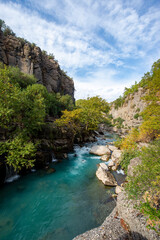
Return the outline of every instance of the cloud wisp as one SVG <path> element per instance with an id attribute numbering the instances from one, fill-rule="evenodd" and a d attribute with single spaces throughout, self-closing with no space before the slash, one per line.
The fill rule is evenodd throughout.
<path id="1" fill-rule="evenodd" d="M 0 0 L 0 9 L 3 9 L 0 14 L 0 18 L 5 20 L 8 25 L 15 31 L 17 35 L 23 37 L 32 42 L 34 42 L 43 49 L 50 53 L 53 53 L 60 63 L 60 64 L 74 79 L 77 91 L 76 96 L 78 98 L 84 96 L 84 90 L 87 89 L 85 96 L 89 95 L 97 94 L 105 96 L 105 90 L 107 95 L 110 89 L 115 88 L 114 94 L 110 92 L 115 99 L 124 90 L 124 82 L 128 86 L 147 70 L 148 71 L 152 63 L 159 58 L 160 51 L 157 47 L 160 43 L 160 26 L 159 22 L 160 16 L 160 5 L 156 0 L 154 4 L 148 4 L 143 0 L 133 0 L 129 2 L 125 0 L 114 0 L 110 1 L 102 0 L 83 0 L 79 2 L 78 0 L 46 0 L 45 5 L 43 0 L 13 1 L 6 1 Z M 79 72 L 84 72 L 80 76 Z M 102 85 L 107 87 L 97 87 Z M 93 85 L 91 88 L 91 81 Z"/>

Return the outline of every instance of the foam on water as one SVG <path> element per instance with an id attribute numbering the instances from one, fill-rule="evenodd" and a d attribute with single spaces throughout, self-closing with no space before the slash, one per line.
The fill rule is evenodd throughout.
<path id="1" fill-rule="evenodd" d="M 19 179 L 20 175 L 17 175 L 17 174 L 13 176 L 8 178 L 8 180 L 7 178 L 5 182 L 7 183 L 10 183 L 18 179 Z"/>

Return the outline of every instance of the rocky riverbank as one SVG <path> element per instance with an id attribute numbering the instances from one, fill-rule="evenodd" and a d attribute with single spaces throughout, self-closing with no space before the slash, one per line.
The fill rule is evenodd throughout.
<path id="1" fill-rule="evenodd" d="M 117 199 L 117 205 L 110 215 L 108 216 L 100 227 L 91 230 L 74 238 L 74 240 L 105 240 L 103 239 L 110 240 L 159 240 L 159 236 L 157 235 L 155 231 L 147 229 L 146 227 L 146 223 L 147 219 L 134 208 L 133 202 L 128 200 L 126 195 L 124 191 L 120 193 L 119 192 Z"/>
<path id="2" fill-rule="evenodd" d="M 122 186 L 118 186 L 114 189 L 117 197 L 116 207 L 109 216 L 108 216 L 100 227 L 93 229 L 82 234 L 73 239 L 76 240 L 105 240 L 103 239 L 110 240 L 156 240 L 160 239 L 158 234 L 153 230 L 147 228 L 147 218 L 140 213 L 135 207 L 133 200 L 129 200 L 127 194 Z M 112 186 L 116 186 L 115 181 L 113 185 L 113 176 L 109 169 L 109 162 L 107 165 L 104 163 L 100 163 L 97 170 L 96 175 L 100 181 L 101 180 L 104 185 Z M 110 146 L 95 146 L 91 149 L 90 153 L 100 155 L 106 154 L 110 155 L 107 149 L 110 149 Z M 119 159 L 121 154 L 120 150 L 118 150 L 113 146 L 111 146 L 111 161 L 115 161 L 119 165 Z M 135 166 L 141 162 L 139 158 L 132 159 L 128 168 L 128 174 L 131 176 L 134 170 L 134 166 Z"/>

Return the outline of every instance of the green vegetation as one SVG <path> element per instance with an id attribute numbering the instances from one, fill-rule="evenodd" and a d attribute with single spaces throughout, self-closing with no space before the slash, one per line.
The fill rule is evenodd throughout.
<path id="1" fill-rule="evenodd" d="M 134 117 L 136 119 L 140 116 L 142 116 L 143 120 L 139 128 L 135 128 L 131 130 L 129 134 L 125 138 L 117 140 L 116 145 L 123 150 L 121 158 L 121 165 L 126 172 L 131 159 L 137 156 L 141 159 L 141 164 L 135 167 L 134 175 L 127 178 L 127 182 L 125 188 L 128 194 L 129 198 L 131 198 L 138 201 L 135 202 L 142 213 L 147 216 L 148 220 L 148 227 L 153 229 L 160 234 L 160 211 L 159 207 L 160 203 L 160 140 L 160 59 L 154 63 L 150 72 L 146 73 L 138 85 L 136 82 L 135 86 L 127 90 L 124 96 L 137 91 L 137 87 L 142 87 L 146 89 L 146 94 L 143 99 L 146 101 L 147 105 L 143 112 L 139 113 L 141 109 L 137 108 L 136 113 Z M 142 148 L 141 151 L 138 151 L 138 141 L 149 142 L 150 146 L 146 148 Z"/>
<path id="2" fill-rule="evenodd" d="M 75 134 L 81 129 L 81 127 L 85 128 L 86 132 L 97 129 L 99 123 L 103 122 L 106 118 L 106 114 L 107 114 L 109 110 L 109 106 L 107 102 L 103 99 L 98 96 L 94 97 L 88 98 L 85 100 L 80 100 L 76 101 L 76 109 L 72 111 L 64 111 L 62 116 L 60 119 L 56 120 L 57 125 L 62 128 L 67 126 L 68 127 L 72 128 L 74 130 Z"/>
<path id="3" fill-rule="evenodd" d="M 159 206 L 160 186 L 160 140 L 156 140 L 149 148 L 144 148 L 140 154 L 140 157 L 142 161 L 142 163 L 135 168 L 135 173 L 133 177 L 128 177 L 128 182 L 125 187 L 128 194 L 130 198 L 137 200 L 140 200 L 140 204 L 138 206 L 141 212 L 147 216 L 148 218 L 148 226 L 160 232 L 157 227 L 155 226 L 160 227 L 160 211 Z"/>
<path id="4" fill-rule="evenodd" d="M 128 165 L 129 165 L 131 159 L 135 158 L 136 157 L 139 155 L 139 151 L 138 151 L 134 149 L 127 149 L 123 151 L 121 157 L 120 161 L 122 162 L 120 163 L 122 168 L 125 172 L 127 174 Z"/>
<path id="5" fill-rule="evenodd" d="M 123 127 L 124 118 L 123 120 L 121 117 L 117 117 L 119 118 L 113 119 L 114 126 L 115 125 L 118 129 L 119 127 L 119 129 Z"/>
<path id="6" fill-rule="evenodd" d="M 61 111 L 65 109 L 71 110 L 74 106 L 70 96 L 69 95 L 61 96 L 60 94 L 48 93 L 46 88 L 40 84 L 36 84 L 36 80 L 33 76 L 22 73 L 18 68 L 3 66 L 1 63 L 0 68 L 0 127 L 4 133 L 3 139 L 6 140 L 0 142 L 1 147 L 0 154 L 5 154 L 6 162 L 11 165 L 16 169 L 20 170 L 23 166 L 28 167 L 32 167 L 35 159 L 36 150 L 39 143 L 35 140 L 39 131 L 40 131 L 45 124 L 45 119 L 47 114 L 53 117 L 57 117 L 57 115 L 61 115 Z"/>
<path id="7" fill-rule="evenodd" d="M 149 89 L 150 91 L 148 100 L 148 102 L 150 98 L 152 100 L 156 98 L 156 96 L 154 96 L 154 93 L 159 91 L 159 87 L 160 65 L 160 60 L 158 60 L 158 61 L 154 63 L 152 67 L 150 72 L 148 72 L 145 74 L 144 75 L 139 83 L 135 82 L 136 83 L 129 88 L 125 88 L 123 95 L 124 96 L 121 96 L 111 103 L 114 104 L 114 108 L 117 109 L 123 105 L 125 101 L 126 98 L 131 94 L 133 94 L 138 91 L 138 88 L 141 87 L 145 89 Z M 153 88 L 155 90 L 152 90 L 152 86 Z M 140 109 L 136 110 L 139 111 Z M 146 98 L 145 98 L 146 100 L 148 99 Z"/>
<path id="8" fill-rule="evenodd" d="M 134 119 L 138 119 L 140 115 L 141 114 L 137 113 L 134 115 Z"/>
<path id="9" fill-rule="evenodd" d="M 11 30 L 9 26 L 6 25 L 4 21 L 0 19 L 0 30 L 2 31 L 5 36 L 10 35 L 15 36 L 15 33 Z"/>

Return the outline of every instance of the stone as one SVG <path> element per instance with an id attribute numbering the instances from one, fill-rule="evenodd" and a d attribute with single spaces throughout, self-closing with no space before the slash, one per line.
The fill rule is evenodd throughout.
<path id="1" fill-rule="evenodd" d="M 96 145 L 94 146 L 90 149 L 90 153 L 96 155 L 100 156 L 105 155 L 106 155 L 110 156 L 111 152 L 110 151 L 106 146 L 100 145 Z"/>
<path id="2" fill-rule="evenodd" d="M 108 163 L 108 167 L 113 167 L 115 164 L 112 160 Z"/>
<path id="3" fill-rule="evenodd" d="M 99 165 L 97 172 L 96 170 L 96 175 L 98 179 L 102 181 L 104 185 L 111 186 L 116 186 L 117 184 L 117 183 L 114 177 L 109 171 L 105 170 L 100 166 Z"/>
<path id="4" fill-rule="evenodd" d="M 127 175 L 129 176 L 133 176 L 134 175 L 135 167 L 141 164 L 141 159 L 139 157 L 135 157 L 137 158 L 134 158 L 130 160 L 130 164 L 128 166 Z"/>
<path id="5" fill-rule="evenodd" d="M 115 167 L 114 165 L 111 169 L 112 171 L 116 171 L 117 169 L 116 165 Z"/>
<path id="6" fill-rule="evenodd" d="M 111 159 L 119 159 L 121 156 L 122 151 L 120 150 L 115 150 L 112 152 Z"/>
<path id="7" fill-rule="evenodd" d="M 22 72 L 29 74 L 33 74 L 37 78 L 37 82 L 42 84 L 46 87 L 49 92 L 55 92 L 55 93 L 59 92 L 64 95 L 69 94 L 72 98 L 74 102 L 74 83 L 72 79 L 66 75 L 66 73 L 62 70 L 57 62 L 53 59 L 49 59 L 49 57 L 44 55 L 39 47 L 32 47 L 29 43 L 22 44 L 20 40 L 17 37 L 9 35 L 10 36 L 4 36 L 2 31 L 0 29 L 0 61 L 7 65 L 18 66 Z"/>
<path id="8" fill-rule="evenodd" d="M 104 155 L 102 156 L 101 156 L 100 160 L 104 161 L 108 161 L 110 157 L 109 155 Z"/>
<path id="9" fill-rule="evenodd" d="M 108 170 L 108 166 L 104 163 L 100 163 L 99 165 L 102 169 L 107 171 Z"/>
<path id="10" fill-rule="evenodd" d="M 107 146 L 113 153 L 114 150 L 118 150 L 118 148 L 112 145 L 107 145 Z"/>
<path id="11" fill-rule="evenodd" d="M 111 106 L 110 114 L 112 114 L 113 118 L 113 119 L 117 119 L 119 117 L 124 120 L 122 124 L 126 127 L 125 128 L 115 129 L 119 134 L 120 130 L 123 134 L 124 130 L 126 132 L 129 130 L 126 128 L 130 128 L 135 127 L 140 125 L 142 121 L 142 118 L 140 117 L 139 116 L 136 120 L 134 117 L 137 113 L 141 113 L 143 111 L 147 104 L 143 99 L 143 98 L 146 94 L 146 90 L 143 88 L 138 88 L 138 92 L 137 90 L 134 94 L 131 94 L 128 96 L 126 98 L 123 105 L 117 109 L 115 109 L 115 105 L 113 103 Z"/>
<path id="12" fill-rule="evenodd" d="M 116 186 L 115 191 L 116 194 L 120 194 L 118 193 L 122 192 L 122 187 L 118 186 Z"/>

